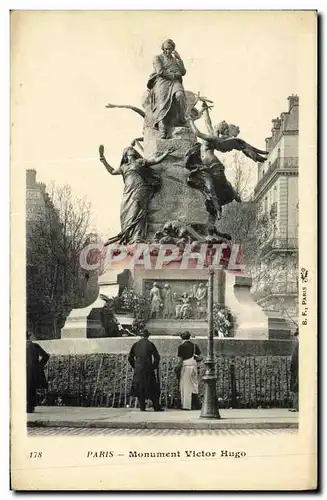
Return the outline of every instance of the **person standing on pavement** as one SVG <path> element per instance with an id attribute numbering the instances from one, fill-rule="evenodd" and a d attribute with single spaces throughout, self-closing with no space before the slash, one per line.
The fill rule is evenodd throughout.
<path id="1" fill-rule="evenodd" d="M 33 342 L 31 333 L 27 331 L 26 346 L 26 385 L 27 413 L 34 413 L 37 400 L 37 389 L 41 388 L 46 390 L 48 386 L 44 370 L 44 368 L 49 358 L 49 354 L 41 348 L 38 344 Z"/>
<path id="2" fill-rule="evenodd" d="M 149 339 L 150 334 L 148 330 L 144 330 L 142 337 L 139 341 L 133 344 L 129 353 L 128 360 L 134 371 L 131 391 L 131 395 L 138 398 L 141 411 L 145 411 L 145 405 L 146 399 L 150 399 L 153 403 L 154 411 L 163 411 L 159 403 L 160 397 L 160 388 L 158 372 L 160 357 L 156 347 Z"/>
<path id="3" fill-rule="evenodd" d="M 289 410 L 295 412 L 299 411 L 299 373 L 298 375 L 299 367 L 299 332 L 298 327 L 294 334 L 294 338 L 296 342 L 295 346 L 292 353 L 290 370 L 291 374 L 290 381 L 290 390 L 293 395 L 293 407 Z"/>
<path id="4" fill-rule="evenodd" d="M 179 380 L 179 385 L 181 397 L 181 405 L 183 410 L 201 409 L 201 407 L 198 396 L 199 391 L 198 384 L 198 374 L 197 365 L 202 359 L 201 351 L 197 344 L 190 341 L 191 334 L 188 330 L 180 334 L 182 342 L 178 348 L 179 366 L 178 364 Z"/>

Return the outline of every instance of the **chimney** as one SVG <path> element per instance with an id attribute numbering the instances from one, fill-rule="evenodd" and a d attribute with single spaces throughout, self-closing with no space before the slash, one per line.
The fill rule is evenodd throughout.
<path id="1" fill-rule="evenodd" d="M 298 106 L 299 104 L 299 99 L 298 95 L 295 95 L 293 94 L 287 98 L 289 102 L 289 112 L 294 106 Z"/>
<path id="2" fill-rule="evenodd" d="M 36 170 L 32 169 L 27 169 L 26 172 L 26 186 L 29 187 L 35 187 L 36 181 Z"/>
<path id="3" fill-rule="evenodd" d="M 290 114 L 286 112 L 282 112 L 281 115 L 281 121 L 282 127 L 282 131 L 285 131 L 287 126 L 287 118 L 289 115 Z"/>
<path id="4" fill-rule="evenodd" d="M 279 133 L 281 125 L 281 121 L 279 117 L 276 118 L 272 120 L 273 125 L 272 132 L 273 141 L 274 143 L 272 147 L 274 147 L 274 146 L 278 140 L 280 135 Z"/>
<path id="5" fill-rule="evenodd" d="M 276 131 L 276 130 L 280 129 L 281 123 L 281 122 L 280 118 L 277 118 L 272 120 L 273 126 L 273 127 L 272 131 Z"/>
<path id="6" fill-rule="evenodd" d="M 265 139 L 266 147 L 266 151 L 269 153 L 272 149 L 273 145 L 272 147 L 272 137 L 269 137 Z"/>

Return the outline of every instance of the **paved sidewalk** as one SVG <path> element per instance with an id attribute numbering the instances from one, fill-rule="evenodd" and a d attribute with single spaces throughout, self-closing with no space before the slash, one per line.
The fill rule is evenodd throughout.
<path id="1" fill-rule="evenodd" d="M 59 407 L 37 407 L 35 413 L 27 415 L 27 427 L 105 428 L 120 429 L 281 429 L 298 427 L 298 413 L 293 413 L 285 409 L 236 409 L 220 410 L 221 419 L 208 419 L 200 418 L 200 411 L 167 410 L 163 412 L 155 412 L 151 410 L 142 413 L 139 409 L 123 408 L 111 408 Z"/>

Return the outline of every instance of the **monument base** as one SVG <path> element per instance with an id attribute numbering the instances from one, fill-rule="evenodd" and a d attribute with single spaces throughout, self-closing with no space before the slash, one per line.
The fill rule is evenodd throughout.
<path id="1" fill-rule="evenodd" d="M 100 296 L 114 297 L 118 295 L 119 287 L 117 279 L 117 271 L 110 271 L 99 277 L 99 285 L 97 298 L 92 303 L 86 307 L 73 309 L 69 315 L 61 332 L 61 339 L 85 339 L 89 337 L 93 338 L 98 337 L 105 337 L 104 329 L 101 323 L 100 312 L 106 302 Z"/>
<path id="2" fill-rule="evenodd" d="M 159 317 L 154 316 L 147 321 L 146 328 L 154 335 L 175 337 L 181 331 L 189 330 L 195 337 L 206 337 L 208 330 L 208 325 L 206 317 L 207 306 L 205 300 L 201 302 L 195 299 L 185 306 L 183 297 L 184 293 L 196 295 L 199 285 L 206 286 L 208 278 L 208 269 L 188 269 L 182 270 L 173 268 L 153 269 L 135 268 L 134 273 L 134 285 L 135 291 L 149 299 L 151 287 L 156 283 L 163 291 L 168 284 L 174 296 L 171 302 L 169 317 L 165 317 L 163 296 L 160 306 Z M 251 278 L 239 273 L 234 273 L 227 270 L 217 270 L 214 279 L 214 303 L 225 306 L 231 311 L 234 321 L 234 326 L 230 334 L 234 339 L 257 340 L 265 340 L 269 338 L 289 338 L 284 324 L 278 323 L 280 335 L 276 333 L 276 319 L 269 319 L 262 309 L 253 299 L 251 295 Z M 101 321 L 100 312 L 106 302 L 100 296 L 114 297 L 118 295 L 119 287 L 117 279 L 117 271 L 109 271 L 99 278 L 99 294 L 94 303 L 85 308 L 75 309 L 71 312 L 62 331 L 61 339 L 80 339 L 102 337 L 106 336 Z M 131 328 L 133 317 L 122 317 L 115 315 L 121 324 Z M 184 308 L 185 318 L 181 317 Z M 195 308 L 201 308 L 196 313 Z"/>
<path id="3" fill-rule="evenodd" d="M 225 274 L 225 304 L 232 312 L 234 316 L 236 324 L 234 335 L 234 339 L 250 339 L 265 340 L 269 338 L 269 331 L 268 318 L 262 309 L 254 300 L 251 294 L 252 278 L 244 275 L 226 271 Z"/>
<path id="4" fill-rule="evenodd" d="M 37 341 L 51 356 L 86 355 L 104 354 L 125 355 L 129 353 L 130 349 L 134 342 L 140 339 L 140 337 L 121 337 L 117 338 L 107 338 L 79 339 L 71 338 Z M 294 340 L 246 340 L 231 338 L 214 338 L 214 352 L 216 357 L 221 355 L 229 357 L 242 356 L 291 356 L 294 345 Z M 173 358 L 177 358 L 177 351 L 181 341 L 179 337 L 163 336 L 156 336 L 154 335 L 149 338 L 156 346 L 159 352 L 162 357 L 168 356 Z M 207 349 L 207 339 L 203 337 L 197 337 L 196 342 L 199 346 L 203 354 L 206 355 Z"/>
<path id="5" fill-rule="evenodd" d="M 190 331 L 192 336 L 201 337 L 206 337 L 208 333 L 208 324 L 206 321 L 196 320 L 176 320 L 173 319 L 169 320 L 149 320 L 146 325 L 146 327 L 151 333 L 154 336 L 160 335 L 161 336 L 178 336 L 179 333 L 186 330 Z"/>
<path id="6" fill-rule="evenodd" d="M 230 334 L 236 339 L 253 339 L 264 340 L 269 338 L 268 318 L 264 312 L 251 296 L 252 279 L 240 273 L 220 269 L 215 271 L 213 297 L 214 303 L 227 307 L 231 311 L 234 321 L 234 326 Z M 165 285 L 169 286 L 175 296 L 174 301 L 174 308 L 183 307 L 183 293 L 196 295 L 199 284 L 207 284 L 208 278 L 208 269 L 180 269 L 167 268 L 157 270 L 135 269 L 134 285 L 137 292 L 150 298 L 151 287 L 156 283 L 161 291 L 163 302 L 163 309 L 158 314 L 164 316 L 164 302 Z M 196 336 L 206 336 L 208 331 L 208 324 L 205 318 L 198 317 L 196 310 L 200 302 L 194 299 L 190 308 L 190 318 L 182 319 L 170 318 L 165 318 L 150 319 L 147 324 L 147 328 L 155 335 L 174 335 L 184 330 L 188 330 Z M 203 305 L 206 313 L 207 306 L 206 301 Z"/>
<path id="7" fill-rule="evenodd" d="M 98 318 L 94 319 L 90 317 L 94 308 L 103 308 L 103 301 L 98 298 L 92 305 L 84 308 L 78 309 L 73 309 L 69 315 L 61 332 L 61 339 L 76 339 L 87 338 L 90 331 L 95 332 L 97 336 L 101 336 L 103 329 L 101 323 Z"/>

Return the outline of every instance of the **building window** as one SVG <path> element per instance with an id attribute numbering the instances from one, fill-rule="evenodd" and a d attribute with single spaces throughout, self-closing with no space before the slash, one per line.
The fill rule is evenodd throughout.
<path id="1" fill-rule="evenodd" d="M 267 195 L 264 199 L 264 212 L 266 213 L 268 210 L 268 199 Z"/>
<path id="2" fill-rule="evenodd" d="M 277 201 L 277 186 L 275 185 L 273 189 L 273 203 L 276 203 Z"/>

